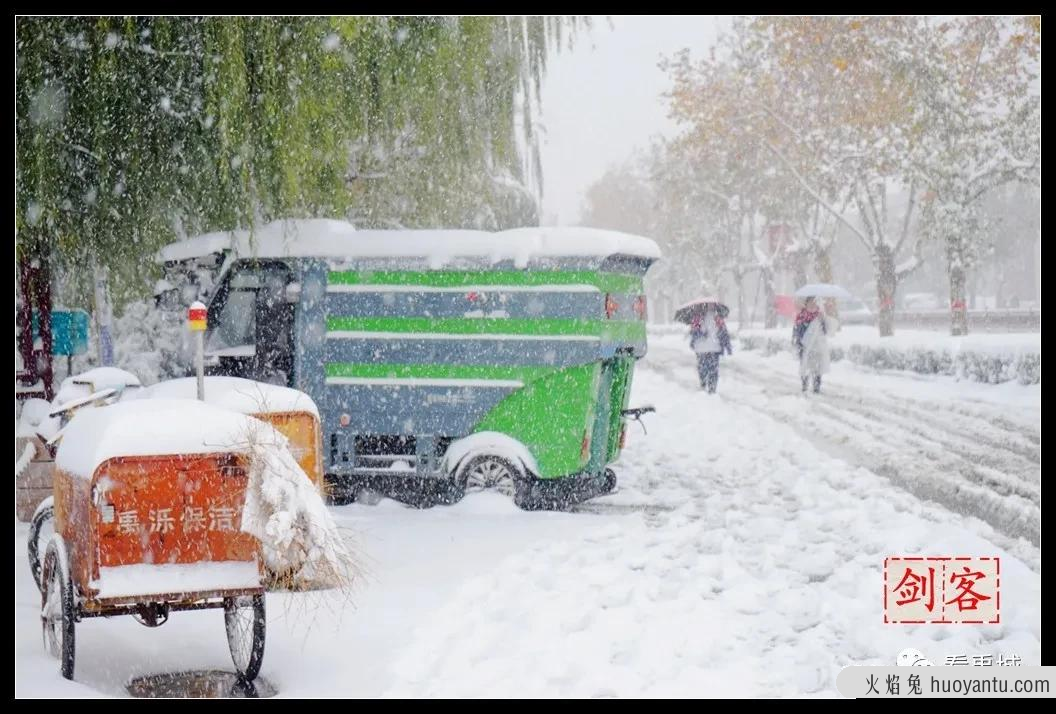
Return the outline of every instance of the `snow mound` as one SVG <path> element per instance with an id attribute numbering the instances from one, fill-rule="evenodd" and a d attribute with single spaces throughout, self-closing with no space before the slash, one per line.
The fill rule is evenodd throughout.
<path id="1" fill-rule="evenodd" d="M 248 453 L 249 440 L 265 438 L 284 444 L 285 438 L 266 423 L 248 416 L 197 401 L 168 399 L 138 399 L 104 407 L 82 410 L 76 413 L 66 428 L 57 457 L 57 467 L 75 476 L 90 479 L 98 466 L 112 457 L 126 456 L 196 454 L 225 452 Z"/>
<path id="2" fill-rule="evenodd" d="M 63 380 L 53 402 L 57 406 L 72 400 L 85 397 L 95 392 L 110 388 L 120 391 L 129 387 L 136 388 L 141 387 L 141 382 L 137 376 L 125 370 L 113 367 L 98 367 L 67 378 Z"/>
<path id="3" fill-rule="evenodd" d="M 236 377 L 211 376 L 204 378 L 205 402 L 211 405 L 249 415 L 271 412 L 308 412 L 319 418 L 318 407 L 308 395 L 298 390 Z M 152 399 L 197 399 L 197 379 L 192 377 L 169 380 L 153 385 L 142 392 L 139 398 Z"/>

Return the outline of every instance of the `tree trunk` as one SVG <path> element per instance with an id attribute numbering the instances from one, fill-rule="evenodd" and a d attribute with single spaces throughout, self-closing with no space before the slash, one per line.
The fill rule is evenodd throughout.
<path id="1" fill-rule="evenodd" d="M 17 307 L 16 316 L 17 340 L 18 350 L 26 375 L 23 386 L 31 386 L 37 380 L 33 352 L 32 317 L 33 300 L 32 295 L 32 273 L 30 265 L 30 257 L 27 251 L 20 251 L 18 258 L 18 268 L 20 300 Z"/>
<path id="2" fill-rule="evenodd" d="M 968 334 L 967 322 L 966 297 L 966 277 L 964 268 L 955 263 L 950 265 L 950 281 L 951 335 L 957 336 Z"/>
<path id="3" fill-rule="evenodd" d="M 1034 262 L 1035 280 L 1035 298 L 1037 307 L 1040 312 L 1042 296 L 1041 263 L 1041 247 L 1040 230 L 1035 245 L 1035 258 Z"/>
<path id="4" fill-rule="evenodd" d="M 96 264 L 94 271 L 95 285 L 94 291 L 95 311 L 95 319 L 98 337 L 98 354 L 99 364 L 103 366 L 112 366 L 114 362 L 113 344 L 111 331 L 112 313 L 108 297 L 108 271 L 104 266 Z"/>
<path id="5" fill-rule="evenodd" d="M 41 342 L 41 347 L 37 357 L 37 370 L 44 383 L 45 398 L 49 401 L 54 398 L 53 375 L 52 293 L 50 263 L 46 249 L 41 249 L 38 259 L 39 267 L 35 286 L 36 298 L 36 305 L 39 312 L 39 331 Z"/>
<path id="6" fill-rule="evenodd" d="M 775 292 L 773 282 L 773 273 L 769 270 L 762 270 L 760 276 L 764 286 L 765 314 L 765 318 L 764 325 L 765 329 L 772 329 L 777 327 L 777 315 L 775 301 Z"/>
<path id="7" fill-rule="evenodd" d="M 815 268 L 819 282 L 826 283 L 832 283 L 832 268 L 830 251 L 827 249 L 822 250 L 818 249 L 815 254 Z M 837 300 L 829 298 L 824 300 L 824 306 L 827 314 L 838 319 L 839 315 L 838 310 L 838 305 Z"/>
<path id="8" fill-rule="evenodd" d="M 794 258 L 792 263 L 793 269 L 793 278 L 796 290 L 809 282 L 806 267 L 806 258 L 801 254 L 797 254 Z"/>
<path id="9" fill-rule="evenodd" d="M 30 386 L 41 380 L 44 391 L 44 398 L 49 401 L 54 398 L 52 360 L 53 339 L 52 324 L 51 277 L 46 249 L 36 243 L 32 243 L 24 249 L 19 259 L 19 272 L 21 300 L 17 313 L 18 335 L 17 341 L 24 368 L 28 372 L 23 386 Z M 37 314 L 39 347 L 33 337 L 32 323 L 34 310 Z"/>
<path id="10" fill-rule="evenodd" d="M 736 285 L 737 295 L 738 330 L 742 330 L 744 326 L 745 310 L 744 287 L 744 276 L 742 272 L 738 271 L 734 275 Z"/>
<path id="11" fill-rule="evenodd" d="M 890 336 L 894 334 L 893 323 L 894 301 L 897 284 L 897 278 L 893 254 L 890 249 L 885 246 L 881 246 L 877 249 L 876 262 L 876 279 L 878 295 L 878 327 L 880 336 Z"/>

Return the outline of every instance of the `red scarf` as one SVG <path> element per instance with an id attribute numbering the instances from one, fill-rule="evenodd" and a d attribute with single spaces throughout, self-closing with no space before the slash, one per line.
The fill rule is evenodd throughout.
<path id="1" fill-rule="evenodd" d="M 703 317 L 699 316 L 694 317 L 691 324 L 691 329 L 698 331 L 703 330 Z M 725 327 L 723 318 L 716 314 L 715 313 L 714 320 L 715 325 L 721 330 Z"/>
<path id="2" fill-rule="evenodd" d="M 821 310 L 817 308 L 810 310 L 804 306 L 795 318 L 795 325 L 797 326 L 809 323 L 819 316 Z"/>

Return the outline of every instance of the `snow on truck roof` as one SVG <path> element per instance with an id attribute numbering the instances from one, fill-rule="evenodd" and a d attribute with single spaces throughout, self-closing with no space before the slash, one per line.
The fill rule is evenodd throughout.
<path id="1" fill-rule="evenodd" d="M 521 228 L 495 232 L 468 230 L 417 229 L 397 230 L 357 230 L 348 222 L 326 219 L 276 220 L 253 231 L 243 230 L 207 234 L 166 246 L 158 254 L 158 261 L 185 260 L 227 250 L 240 257 L 279 258 L 283 257 L 426 258 L 432 264 L 440 265 L 452 258 L 484 258 L 492 261 L 513 260 L 520 266 L 535 258 L 602 257 L 619 254 L 655 260 L 661 256 L 657 243 L 648 238 L 614 231 L 582 227 L 549 227 Z"/>
<path id="2" fill-rule="evenodd" d="M 254 440 L 285 444 L 285 437 L 261 420 L 195 400 L 167 399 L 137 399 L 104 407 L 79 411 L 67 425 L 56 459 L 57 467 L 77 477 L 90 479 L 97 468 L 108 459 L 123 456 L 198 454 L 247 451 L 249 443 Z"/>
<path id="3" fill-rule="evenodd" d="M 156 258 L 156 262 L 179 262 L 229 250 L 232 244 L 233 237 L 244 231 L 224 231 L 209 233 L 166 245 L 159 252 Z"/>
<path id="4" fill-rule="evenodd" d="M 495 233 L 496 237 L 503 241 L 508 240 L 519 244 L 534 256 L 545 257 L 576 257 L 583 256 L 606 257 L 618 254 L 655 260 L 661 257 L 660 249 L 654 241 L 645 237 L 612 230 L 575 226 L 561 227 L 531 227 L 512 229 Z"/>
<path id="5" fill-rule="evenodd" d="M 235 377 L 209 376 L 204 378 L 205 400 L 207 404 L 249 415 L 271 412 L 308 412 L 319 418 L 319 411 L 314 401 L 305 393 L 291 388 Z M 197 379 L 193 377 L 164 381 L 147 388 L 139 395 L 139 399 L 197 399 Z"/>

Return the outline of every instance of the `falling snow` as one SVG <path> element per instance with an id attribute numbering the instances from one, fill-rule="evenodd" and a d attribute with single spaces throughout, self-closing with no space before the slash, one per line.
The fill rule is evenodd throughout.
<path id="1" fill-rule="evenodd" d="M 487 17 L 137 17 L 19 16 L 16 20 L 16 349 L 15 696 L 122 698 L 136 676 L 233 668 L 245 643 L 267 631 L 260 677 L 286 697 L 836 697 L 838 672 L 850 665 L 891 665 L 908 649 L 937 664 L 959 654 L 1041 660 L 1041 241 L 1040 16 Z M 957 625 L 884 624 L 883 575 L 889 556 L 1000 557 L 1000 623 Z M 226 589 L 266 593 L 266 619 L 234 630 L 253 610 L 167 612 L 157 604 L 176 592 L 222 604 Z M 47 644 L 62 626 L 61 578 L 73 587 L 74 675 L 67 679 Z M 138 601 L 136 616 L 88 617 L 102 595 Z M 36 543 L 53 576 L 43 597 L 29 564 Z"/>

